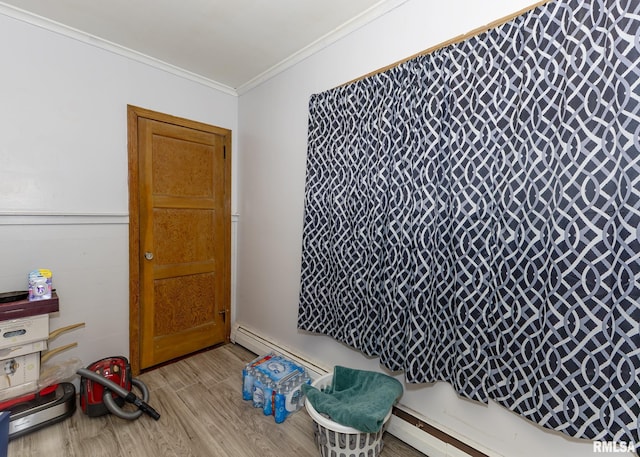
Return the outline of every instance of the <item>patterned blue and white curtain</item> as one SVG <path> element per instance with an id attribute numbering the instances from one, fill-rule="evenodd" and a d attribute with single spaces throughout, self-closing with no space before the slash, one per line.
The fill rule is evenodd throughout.
<path id="1" fill-rule="evenodd" d="M 557 1 L 529 12 L 493 30 L 357 82 L 312 96 L 310 103 L 307 176 L 299 318 L 299 329 L 326 334 L 379 359 L 389 370 L 403 370 L 409 383 L 448 381 L 463 396 L 485 402 L 492 399 L 539 424 L 578 437 L 639 443 L 640 395 L 640 2 L 632 0 Z"/>

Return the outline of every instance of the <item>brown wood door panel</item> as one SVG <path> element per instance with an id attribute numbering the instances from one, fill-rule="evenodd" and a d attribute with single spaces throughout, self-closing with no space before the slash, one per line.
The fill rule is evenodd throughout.
<path id="1" fill-rule="evenodd" d="M 153 119 L 146 110 L 135 116 L 136 125 L 132 126 L 132 115 L 130 106 L 130 130 L 135 128 L 137 133 L 137 152 L 133 154 L 130 147 L 130 180 L 138 179 L 129 189 L 137 189 L 138 201 L 136 222 L 138 239 L 133 241 L 132 255 L 132 274 L 138 272 L 138 281 L 132 280 L 132 295 L 137 282 L 138 298 L 131 300 L 131 337 L 132 355 L 139 354 L 139 366 L 132 361 L 133 370 L 147 368 L 228 340 L 229 332 L 228 314 L 230 291 L 230 171 L 228 155 L 230 131 L 174 118 Z M 134 236 L 135 228 L 130 229 L 130 239 Z"/>

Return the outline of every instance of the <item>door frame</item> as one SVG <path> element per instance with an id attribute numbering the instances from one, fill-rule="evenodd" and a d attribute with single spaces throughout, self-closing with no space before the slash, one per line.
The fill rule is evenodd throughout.
<path id="1" fill-rule="evenodd" d="M 231 130 L 130 105 L 127 105 L 128 141 L 128 173 L 129 195 L 129 359 L 133 375 L 138 375 L 140 371 L 140 338 L 141 334 L 140 285 L 140 263 L 141 259 L 140 240 L 140 208 L 139 195 L 140 191 L 139 164 L 138 118 L 143 118 L 172 124 L 216 134 L 225 137 L 223 141 L 225 153 L 224 169 L 225 183 L 224 210 L 227 221 L 224 225 L 225 251 L 224 256 L 226 260 L 221 272 L 225 286 L 224 296 L 225 322 L 225 340 L 229 342 L 231 325 L 230 301 L 231 293 Z"/>

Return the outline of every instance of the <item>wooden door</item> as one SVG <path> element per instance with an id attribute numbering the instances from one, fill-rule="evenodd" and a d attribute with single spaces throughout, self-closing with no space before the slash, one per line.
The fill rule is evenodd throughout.
<path id="1" fill-rule="evenodd" d="M 134 208 L 130 208 L 131 268 L 131 363 L 135 372 L 225 341 L 229 339 L 230 258 L 230 131 L 133 107 L 129 107 L 130 151 L 130 195 L 130 206 L 135 206 L 137 215 L 131 218 Z"/>

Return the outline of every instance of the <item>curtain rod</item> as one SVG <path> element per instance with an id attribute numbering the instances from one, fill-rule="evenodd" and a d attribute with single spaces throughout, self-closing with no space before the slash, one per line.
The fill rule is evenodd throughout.
<path id="1" fill-rule="evenodd" d="M 524 14 L 554 0 L 541 0 L 536 3 L 522 9 L 509 15 L 498 19 L 460 35 L 418 52 L 408 57 L 402 59 L 391 64 L 373 71 L 337 86 L 342 87 L 347 85 L 364 79 L 371 76 L 381 73 L 420 56 L 427 55 L 443 48 L 470 38 L 488 31 L 504 24 Z"/>

